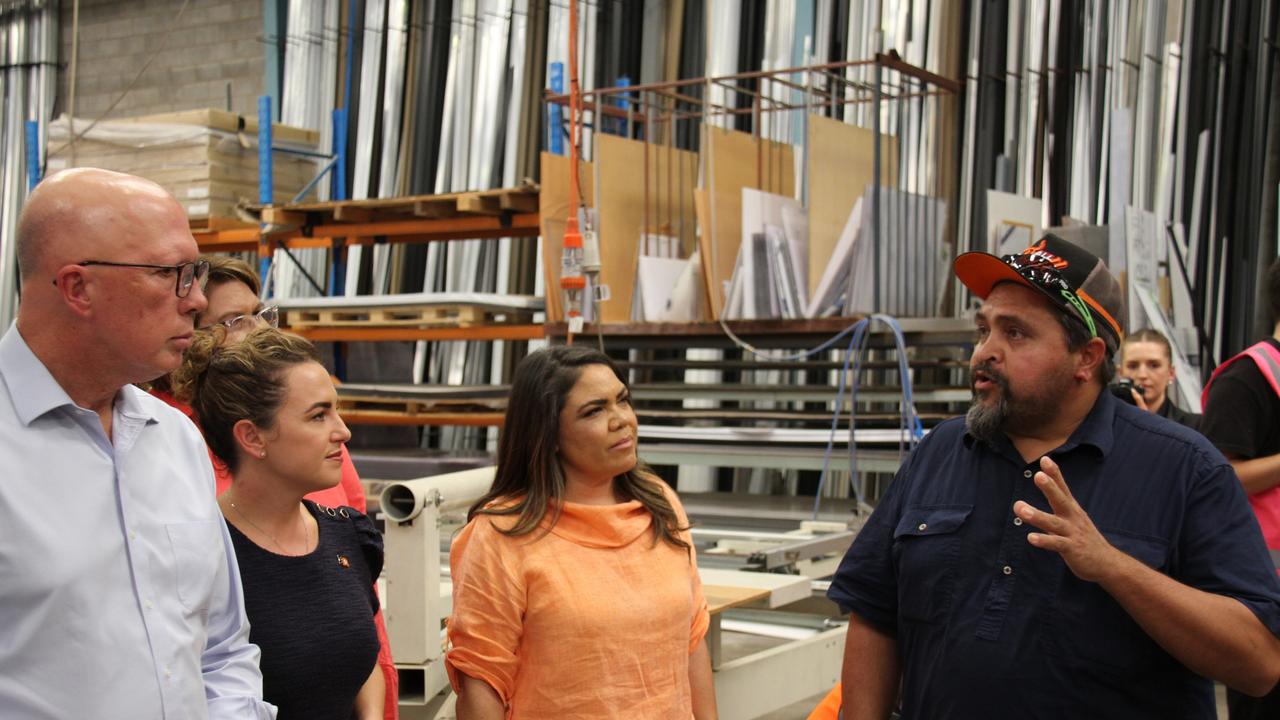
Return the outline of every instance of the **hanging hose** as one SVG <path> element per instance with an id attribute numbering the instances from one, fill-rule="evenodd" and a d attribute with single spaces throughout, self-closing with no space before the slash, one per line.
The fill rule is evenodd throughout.
<path id="1" fill-rule="evenodd" d="M 853 333 L 846 351 L 834 405 L 829 437 L 824 453 L 823 467 L 815 493 L 813 518 L 817 519 L 827 477 L 830 471 L 830 459 L 843 406 L 846 379 L 852 362 L 848 448 L 850 485 L 855 501 L 855 514 L 861 514 L 864 503 L 857 472 L 855 435 L 858 390 L 860 386 L 860 374 L 870 335 L 869 330 L 873 322 L 879 322 L 887 326 L 894 335 L 902 393 L 899 421 L 899 456 L 910 452 L 923 436 L 923 426 L 914 404 L 912 382 L 906 355 L 906 344 L 900 325 L 892 316 L 875 314 L 850 326 L 819 348 L 828 347 L 849 332 Z"/>

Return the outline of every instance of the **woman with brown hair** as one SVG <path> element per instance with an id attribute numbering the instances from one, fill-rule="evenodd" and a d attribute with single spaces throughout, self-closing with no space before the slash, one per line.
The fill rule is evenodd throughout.
<path id="1" fill-rule="evenodd" d="M 257 329 L 238 343 L 224 343 L 225 328 L 216 325 L 212 332 L 197 332 L 182 366 L 170 377 L 176 395 L 194 409 L 211 450 L 224 460 L 232 476 L 231 488 L 218 498 L 238 560 L 251 641 L 260 647 L 264 699 L 279 707 L 279 720 L 381 720 L 384 709 L 384 678 L 377 662 L 379 643 L 374 621 L 380 605 L 372 585 L 382 566 L 382 540 L 369 519 L 353 508 L 328 508 L 303 499 L 310 493 L 337 485 L 341 477 L 341 447 L 351 436 L 337 412 L 337 393 L 311 342 L 270 328 Z"/>
<path id="2" fill-rule="evenodd" d="M 468 524 L 454 540 L 451 551 L 453 602 L 446 667 L 458 696 L 458 720 L 501 718 L 660 718 L 705 720 L 716 717 L 713 682 L 705 635 L 709 622 L 685 515 L 674 492 L 639 463 L 636 453 L 637 424 L 626 383 L 607 355 L 582 347 L 553 347 L 529 354 L 515 371 L 492 489 L 471 508 Z"/>
<path id="3" fill-rule="evenodd" d="M 239 342 L 256 329 L 277 326 L 279 315 L 277 308 L 264 305 L 259 298 L 261 287 L 257 274 L 247 262 L 228 255 L 206 254 L 199 258 L 210 263 L 204 292 L 209 304 L 196 318 L 196 326 L 204 331 L 221 326 L 225 331 L 223 344 Z M 366 498 L 360 478 L 344 443 L 342 450 L 342 478 L 340 483 L 311 493 L 307 498 L 321 505 L 332 507 L 349 506 L 366 513 Z M 394 664 L 383 618 L 379 615 L 376 621 L 381 646 L 379 664 L 383 670 L 386 692 L 384 720 L 398 720 L 398 674 Z M 170 386 L 170 377 L 164 376 L 150 383 L 148 390 L 157 397 L 186 414 L 199 426 L 199 421 L 189 404 L 175 397 Z M 223 459 L 211 450 L 210 457 L 214 470 L 217 494 L 222 495 L 231 487 L 231 473 Z"/>

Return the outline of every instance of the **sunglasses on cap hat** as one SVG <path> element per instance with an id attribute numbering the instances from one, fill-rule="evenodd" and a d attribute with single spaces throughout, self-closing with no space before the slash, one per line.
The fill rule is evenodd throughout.
<path id="1" fill-rule="evenodd" d="M 1019 254 L 1005 256 L 1001 259 L 1027 281 L 1044 289 L 1057 292 L 1077 313 L 1089 330 L 1091 337 L 1099 337 L 1098 330 L 1089 307 L 1076 293 L 1064 277 L 1047 261 L 1023 262 L 1028 256 Z"/>
<path id="2" fill-rule="evenodd" d="M 1003 282 L 1013 282 L 1036 290 L 1083 323 L 1092 337 L 1101 337 L 1114 350 L 1124 338 L 1123 328 L 1117 319 L 1124 316 L 1123 300 L 1119 284 L 1101 259 L 1086 250 L 1050 233 L 1045 235 L 1040 241 L 1019 253 L 999 257 L 985 252 L 968 252 L 957 257 L 954 266 L 957 277 L 979 298 L 985 299 L 996 285 Z"/>

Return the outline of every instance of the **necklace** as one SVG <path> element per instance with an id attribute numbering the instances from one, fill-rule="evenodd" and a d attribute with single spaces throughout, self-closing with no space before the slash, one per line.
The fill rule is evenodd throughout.
<path id="1" fill-rule="evenodd" d="M 270 533 L 250 519 L 232 500 L 228 499 L 227 501 L 231 508 L 244 520 L 251 526 L 271 540 L 272 542 L 283 554 L 291 556 L 300 556 L 308 554 L 308 550 L 310 547 L 310 533 L 309 524 L 304 521 L 304 542 L 303 551 L 299 553 L 294 553 L 286 549 L 279 541 L 274 534 Z"/>

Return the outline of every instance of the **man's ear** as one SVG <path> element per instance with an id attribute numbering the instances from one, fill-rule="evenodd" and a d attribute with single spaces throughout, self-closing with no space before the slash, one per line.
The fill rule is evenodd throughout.
<path id="1" fill-rule="evenodd" d="M 1101 338 L 1093 337 L 1079 350 L 1079 356 L 1075 378 L 1083 382 L 1087 382 L 1098 374 L 1099 369 L 1109 354 L 1105 342 Z"/>
<path id="2" fill-rule="evenodd" d="M 262 431 L 251 421 L 244 418 L 235 423 L 232 429 L 232 433 L 240 450 L 247 456 L 258 458 L 266 457 L 266 444 Z"/>
<path id="3" fill-rule="evenodd" d="M 78 265 L 68 265 L 60 269 L 54 279 L 53 284 L 64 302 L 71 311 L 78 315 L 84 316 L 88 315 L 92 307 L 89 289 L 90 283 L 86 272 Z"/>

